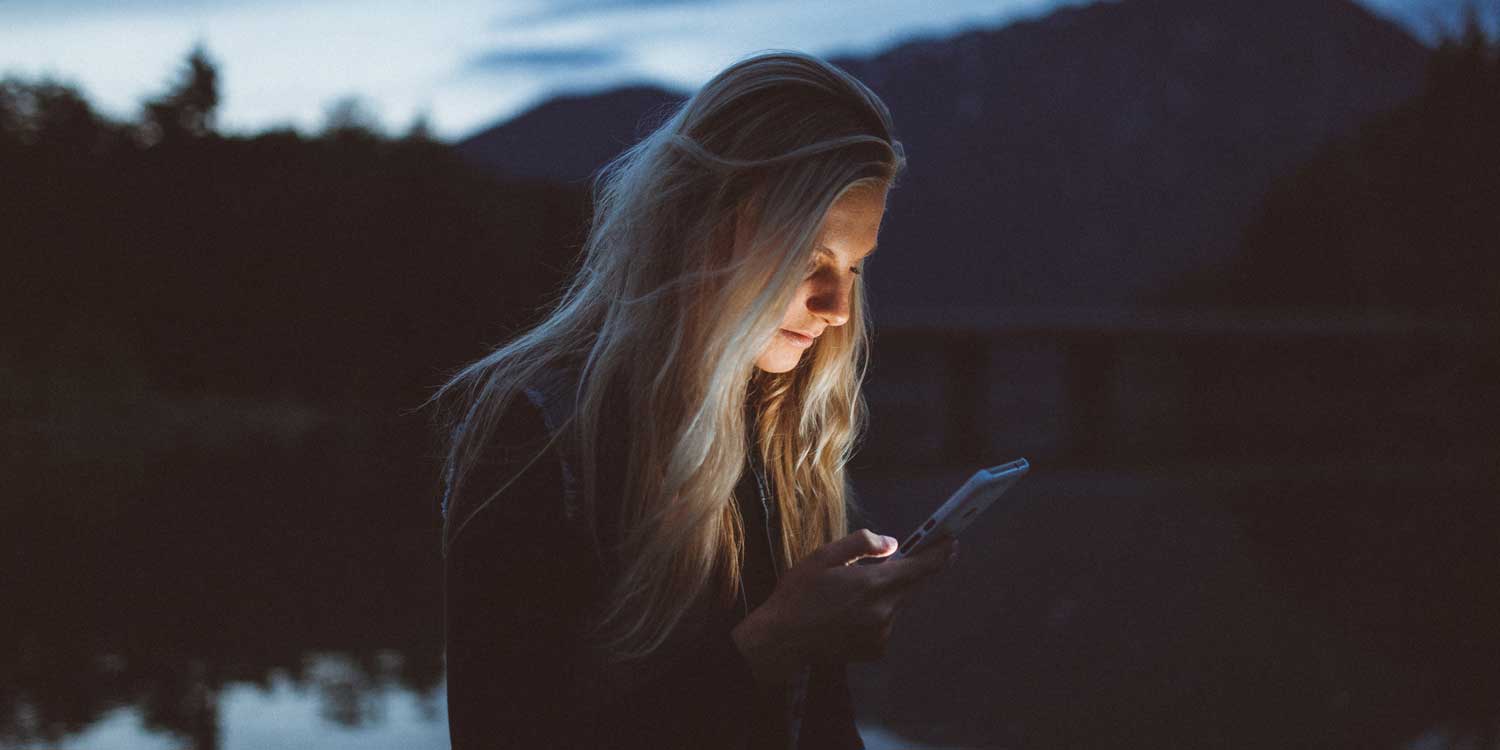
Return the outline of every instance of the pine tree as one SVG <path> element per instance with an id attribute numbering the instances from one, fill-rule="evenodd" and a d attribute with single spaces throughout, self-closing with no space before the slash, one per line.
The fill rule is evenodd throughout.
<path id="1" fill-rule="evenodd" d="M 214 133 L 215 110 L 220 102 L 218 75 L 216 67 L 200 43 L 190 51 L 176 82 L 161 96 L 144 103 L 146 139 L 149 143 L 168 142 L 205 137 Z"/>

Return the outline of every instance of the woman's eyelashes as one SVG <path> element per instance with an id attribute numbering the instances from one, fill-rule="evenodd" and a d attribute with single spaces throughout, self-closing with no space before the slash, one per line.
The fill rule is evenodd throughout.
<path id="1" fill-rule="evenodd" d="M 815 260 L 808 266 L 806 277 L 809 278 L 816 274 L 820 266 L 819 261 Z M 851 267 L 848 269 L 852 274 L 857 275 L 862 274 L 862 266 L 860 267 Z"/>

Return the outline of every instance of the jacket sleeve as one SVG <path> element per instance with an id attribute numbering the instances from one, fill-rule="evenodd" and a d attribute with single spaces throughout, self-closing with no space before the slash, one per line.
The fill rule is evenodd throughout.
<path id="1" fill-rule="evenodd" d="M 825 748 L 829 750 L 864 750 L 865 745 L 857 729 L 847 677 L 847 665 L 843 663 L 821 663 L 814 665 L 809 685 L 806 714 L 798 744 L 799 748 Z"/>
<path id="2" fill-rule="evenodd" d="M 519 747 L 675 747 L 707 740 L 711 747 L 741 733 L 757 686 L 746 661 L 726 631 L 714 630 L 686 645 L 666 670 L 620 694 L 592 664 L 579 633 L 583 616 L 600 590 L 598 567 L 586 538 L 564 521 L 561 465 L 555 448 L 542 451 L 548 436 L 538 409 L 520 397 L 501 419 L 490 451 L 462 483 L 451 504 L 449 526 L 449 548 L 444 563 L 444 617 L 450 737 L 454 750 Z M 486 504 L 484 500 L 515 476 L 515 480 Z"/>

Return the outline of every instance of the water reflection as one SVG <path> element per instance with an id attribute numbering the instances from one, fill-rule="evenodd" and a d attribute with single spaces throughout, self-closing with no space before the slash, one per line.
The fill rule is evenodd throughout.
<path id="1" fill-rule="evenodd" d="M 171 746 L 212 750 L 237 743 L 238 732 L 301 715 L 291 706 L 312 705 L 328 737 L 356 734 L 446 733 L 442 707 L 441 587 L 432 513 L 419 499 L 429 493 L 411 431 L 354 417 L 327 420 L 287 441 L 242 434 L 216 450 L 171 438 L 179 435 L 135 413 L 141 460 L 125 465 L 33 450 L 40 458 L 17 476 L 0 512 L 0 546 L 20 573 L 0 579 L 0 595 L 13 609 L 0 623 L 0 638 L 17 646 L 0 654 L 0 747 L 88 746 L 130 735 L 173 738 Z M 65 436 L 54 436 L 58 446 L 77 446 Z"/>
<path id="2" fill-rule="evenodd" d="M 328 720 L 326 702 L 305 686 L 298 686 L 284 674 L 273 677 L 268 688 L 240 683 L 227 686 L 221 694 L 222 750 L 257 750 L 276 747 L 316 747 L 329 750 L 436 750 L 449 747 L 446 720 L 446 695 L 442 687 L 427 696 L 400 689 L 387 690 L 373 705 L 378 713 L 352 725 Z M 179 750 L 183 738 L 147 727 L 138 708 L 125 707 L 109 711 L 84 731 L 55 742 L 17 744 L 18 750 L 53 748 L 61 750 Z M 921 744 L 873 723 L 861 723 L 859 728 L 868 750 L 961 750 Z M 338 655 L 327 655 L 332 671 L 343 671 L 347 666 Z"/>
<path id="3" fill-rule="evenodd" d="M 212 695 L 213 701 L 197 704 L 200 710 L 191 723 L 201 731 L 195 736 L 184 735 L 178 727 L 165 726 L 150 717 L 150 706 L 128 706 L 112 709 L 82 731 L 61 738 L 14 741 L 6 745 L 21 748 L 67 748 L 71 750 L 150 750 L 188 746 L 208 750 L 227 750 L 278 747 L 360 748 L 402 750 L 447 747 L 446 697 L 441 685 L 425 692 L 409 689 L 393 678 L 401 658 L 395 651 L 376 655 L 382 669 L 370 672 L 351 655 L 337 653 L 309 654 L 300 675 L 277 669 L 261 683 L 235 682 L 215 687 L 200 683 L 191 692 L 201 696 Z M 20 712 L 35 714 L 27 705 Z"/>
<path id="4" fill-rule="evenodd" d="M 980 519 L 959 565 L 906 608 L 885 661 L 851 668 L 852 691 L 868 745 L 927 746 L 1390 747 L 1414 739 L 1431 746 L 1493 716 L 1485 646 L 1491 643 L 1496 479 L 1482 458 L 1494 443 L 1443 440 L 1446 458 L 1406 446 L 1392 461 L 1311 459 L 1162 467 L 1149 458 L 1169 455 L 1163 443 L 1135 442 L 1143 456 L 1114 466 L 1045 464 L 1011 494 L 1028 501 L 1023 512 Z M 422 425 L 374 422 L 355 413 L 315 420 L 293 437 L 244 434 L 214 450 L 165 437 L 143 422 L 137 462 L 89 462 L 31 449 L 36 460 L 11 477 L 0 511 L 0 548 L 16 575 L 0 575 L 0 637 L 14 648 L 0 650 L 0 748 L 447 747 L 435 477 Z M 916 469 L 894 461 L 857 470 L 854 480 L 872 528 L 898 533 L 914 524 L 970 470 L 966 467 Z M 1494 420 L 1476 417 L 1469 429 L 1482 433 Z"/>

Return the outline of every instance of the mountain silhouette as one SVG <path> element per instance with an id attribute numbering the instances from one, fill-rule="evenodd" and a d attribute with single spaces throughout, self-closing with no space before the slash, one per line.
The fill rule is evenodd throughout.
<path id="1" fill-rule="evenodd" d="M 891 200 L 869 281 L 875 313 L 884 322 L 917 322 L 940 306 L 948 323 L 1006 308 L 1122 307 L 1147 303 L 1182 276 L 1226 267 L 1239 248 L 1241 232 L 1273 178 L 1371 115 L 1390 109 L 1419 91 L 1428 49 L 1399 27 L 1348 0 L 1128 0 L 1061 9 L 1037 19 L 947 37 L 912 40 L 871 58 L 831 60 L 871 86 L 890 107 L 911 164 Z M 578 180 L 655 124 L 672 94 L 634 87 L 592 97 L 555 100 L 460 144 L 467 157 L 509 175 Z"/>
<path id="2" fill-rule="evenodd" d="M 652 86 L 631 86 L 591 95 L 571 95 L 556 97 L 508 121 L 485 129 L 455 144 L 460 153 L 471 162 L 508 178 L 541 179 L 564 182 L 584 181 L 595 170 L 647 133 L 652 113 L 664 113 L 667 106 L 683 101 L 685 96 Z"/>

